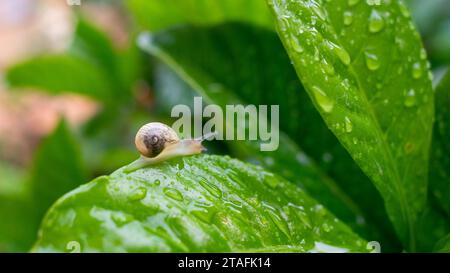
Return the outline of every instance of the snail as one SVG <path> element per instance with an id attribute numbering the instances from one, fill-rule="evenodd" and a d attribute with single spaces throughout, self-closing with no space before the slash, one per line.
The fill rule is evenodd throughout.
<path id="1" fill-rule="evenodd" d="M 141 127 L 138 131 L 135 138 L 135 144 L 137 149 L 141 154 L 140 158 L 130 164 L 125 168 L 125 172 L 131 172 L 144 167 L 151 165 L 176 157 L 198 154 L 207 150 L 202 145 L 202 141 L 216 134 L 215 132 L 209 133 L 199 138 L 191 139 L 180 139 L 174 130 L 170 127 L 162 123 L 156 122 L 151 122 Z"/>

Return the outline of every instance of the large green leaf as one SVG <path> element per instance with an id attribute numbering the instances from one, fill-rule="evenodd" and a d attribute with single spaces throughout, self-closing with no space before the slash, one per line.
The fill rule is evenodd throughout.
<path id="1" fill-rule="evenodd" d="M 434 129 L 432 151 L 430 171 L 430 185 L 432 194 L 436 197 L 440 204 L 450 217 L 450 145 L 448 142 L 450 138 L 450 71 L 449 70 L 436 87 L 435 95 L 436 97 L 436 112 Z"/>
<path id="2" fill-rule="evenodd" d="M 39 252 L 68 251 L 67 247 L 78 245 L 83 252 L 241 252 L 249 251 L 272 252 L 339 251 L 366 251 L 366 244 L 346 226 L 300 189 L 278 176 L 270 173 L 261 168 L 234 160 L 227 157 L 201 155 L 181 158 L 126 174 L 121 168 L 109 176 L 100 177 L 91 182 L 80 187 L 59 199 L 49 211 L 42 225 L 39 238 L 33 250 Z"/>
<path id="3" fill-rule="evenodd" d="M 31 88 L 41 89 L 51 93 L 71 92 L 78 93 L 92 97 L 107 102 L 112 100 L 111 93 L 112 87 L 109 82 L 107 74 L 97 66 L 81 58 L 69 55 L 49 55 L 45 56 L 40 56 L 15 65 L 8 69 L 5 76 L 6 80 L 12 87 Z"/>
<path id="4" fill-rule="evenodd" d="M 175 0 L 171 1 L 161 0 L 128 0 L 127 5 L 136 20 L 144 29 L 151 30 L 160 30 L 170 26 L 186 23 L 190 23 L 198 25 L 209 25 L 219 23 L 226 21 L 243 21 L 253 23 L 262 26 L 273 28 L 273 21 L 265 3 L 261 0 L 217 0 L 213 1 L 205 0 Z"/>
<path id="5" fill-rule="evenodd" d="M 341 0 L 329 2 L 293 0 L 287 1 L 267 0 L 277 21 L 277 28 L 297 72 L 314 103 L 329 127 L 364 171 L 372 180 L 384 199 L 389 216 L 402 240 L 410 250 L 415 250 L 415 227 L 419 213 L 424 209 L 426 199 L 428 166 L 428 156 L 433 115 L 433 94 L 428 73 L 426 57 L 419 36 L 411 22 L 408 10 L 401 1 L 353 1 Z"/>
<path id="6" fill-rule="evenodd" d="M 175 76 L 163 66 L 157 66 L 155 82 L 158 94 L 164 94 L 164 103 L 170 106 L 180 103 L 191 105 L 193 98 L 192 88 L 208 103 L 213 103 L 222 106 L 239 103 L 248 104 L 279 105 L 280 115 L 281 140 L 279 148 L 273 152 L 261 152 L 257 142 L 231 142 L 232 146 L 240 158 L 259 163 L 272 171 L 280 174 L 290 181 L 295 182 L 356 230 L 370 240 L 380 240 L 387 250 L 396 245 L 396 239 L 386 215 L 382 201 L 377 191 L 328 129 L 305 93 L 276 34 L 270 31 L 241 24 L 226 24 L 213 27 L 181 27 L 162 32 L 142 40 L 145 49 L 156 56 L 173 69 L 179 76 Z M 317 163 L 330 175 L 337 180 L 338 185 L 317 167 Z M 382 236 L 373 232 L 380 230 L 384 232 Z M 298 146 L 306 150 L 306 155 Z M 179 81 L 186 81 L 189 85 L 184 84 Z M 313 155 L 313 161 L 308 155 Z"/>

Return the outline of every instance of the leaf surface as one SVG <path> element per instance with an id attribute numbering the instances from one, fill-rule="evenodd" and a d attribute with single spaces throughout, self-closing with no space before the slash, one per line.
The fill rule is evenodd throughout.
<path id="1" fill-rule="evenodd" d="M 427 189 L 428 159 L 433 113 L 433 94 L 427 68 L 426 55 L 421 44 L 419 35 L 412 24 L 408 10 L 402 1 L 305 1 L 297 0 L 287 1 L 267 0 L 277 21 L 277 27 L 284 45 L 304 86 L 326 123 L 362 169 L 371 179 L 383 197 L 390 218 L 403 242 L 409 250 L 415 250 L 415 227 L 418 216 L 425 206 Z"/>
<path id="2" fill-rule="evenodd" d="M 176 159 L 126 174 L 120 169 L 109 176 L 100 177 L 91 182 L 80 187 L 59 199 L 49 211 L 42 225 L 39 238 L 34 248 L 36 252 L 64 252 L 69 243 L 78 242 L 82 252 L 230 252 L 261 251 L 265 252 L 292 251 L 298 252 L 313 251 L 365 251 L 365 242 L 359 238 L 347 227 L 333 216 L 322 206 L 297 187 L 278 176 L 270 173 L 261 168 L 234 160 L 227 157 L 200 155 Z"/>

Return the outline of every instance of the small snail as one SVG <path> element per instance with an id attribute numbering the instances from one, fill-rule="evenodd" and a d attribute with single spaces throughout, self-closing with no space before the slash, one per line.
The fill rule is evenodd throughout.
<path id="1" fill-rule="evenodd" d="M 164 124 L 157 122 L 152 122 L 141 127 L 137 133 L 135 139 L 135 144 L 137 149 L 141 154 L 140 158 L 130 164 L 125 168 L 125 172 L 131 172 L 146 166 L 151 165 L 176 157 L 198 154 L 206 150 L 202 145 L 202 141 L 214 135 L 216 133 L 210 133 L 196 139 L 186 139 L 180 140 L 175 131 L 170 127 Z"/>

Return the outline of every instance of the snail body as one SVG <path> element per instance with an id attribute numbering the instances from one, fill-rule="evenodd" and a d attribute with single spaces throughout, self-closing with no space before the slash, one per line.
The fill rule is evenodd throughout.
<path id="1" fill-rule="evenodd" d="M 180 139 L 174 130 L 170 127 L 162 123 L 156 122 L 152 122 L 141 127 L 137 133 L 135 139 L 135 144 L 137 149 L 141 154 L 140 158 L 130 164 L 125 168 L 125 172 L 131 172 L 138 169 L 164 161 L 176 157 L 198 154 L 206 150 L 202 145 L 202 141 L 215 133 L 209 134 L 197 139 Z"/>

